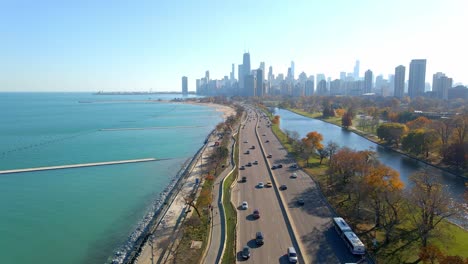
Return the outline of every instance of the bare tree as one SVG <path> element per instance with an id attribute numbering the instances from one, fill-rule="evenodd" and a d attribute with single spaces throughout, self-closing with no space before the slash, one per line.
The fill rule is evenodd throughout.
<path id="1" fill-rule="evenodd" d="M 425 247 L 428 245 L 428 240 L 433 234 L 437 225 L 447 218 L 456 214 L 457 210 L 453 203 L 447 198 L 448 196 L 444 187 L 438 180 L 435 175 L 431 173 L 426 169 L 421 172 L 411 175 L 410 179 L 413 185 L 414 186 L 410 189 L 409 198 L 411 205 L 418 207 L 416 212 L 413 207 L 409 209 L 416 213 L 411 216 L 421 241 L 422 246 Z"/>

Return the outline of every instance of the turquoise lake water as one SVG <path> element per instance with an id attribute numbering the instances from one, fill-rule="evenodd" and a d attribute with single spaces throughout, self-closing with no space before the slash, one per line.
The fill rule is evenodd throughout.
<path id="1" fill-rule="evenodd" d="M 139 163 L 0 175 L 0 254 L 2 263 L 104 263 L 125 243 L 141 221 L 154 207 L 159 195 L 172 182 L 184 163 L 193 156 L 203 144 L 205 138 L 222 119 L 221 114 L 208 107 L 184 104 L 135 101 L 151 99 L 171 99 L 181 95 L 134 95 L 130 96 L 104 95 L 95 95 L 84 93 L 0 93 L 0 170 L 146 158 L 160 158 L 165 160 Z M 120 130 L 106 131 L 101 129 L 121 129 L 126 128 L 153 128 L 144 130 Z"/>

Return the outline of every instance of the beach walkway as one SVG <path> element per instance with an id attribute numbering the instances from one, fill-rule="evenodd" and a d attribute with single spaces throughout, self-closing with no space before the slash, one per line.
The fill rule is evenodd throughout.
<path id="1" fill-rule="evenodd" d="M 112 165 L 121 164 L 132 163 L 147 162 L 152 161 L 156 161 L 159 159 L 153 158 L 146 158 L 144 159 L 123 160 L 117 161 L 99 162 L 95 163 L 91 163 L 75 164 L 70 165 L 50 166 L 46 167 L 26 168 L 22 169 L 4 170 L 0 171 L 0 174 L 7 174 L 16 173 L 31 172 L 49 170 L 67 169 L 72 168 L 90 167 L 97 166 Z"/>

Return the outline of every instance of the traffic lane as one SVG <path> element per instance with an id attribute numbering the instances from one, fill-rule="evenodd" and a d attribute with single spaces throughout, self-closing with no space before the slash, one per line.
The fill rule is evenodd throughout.
<path id="1" fill-rule="evenodd" d="M 254 235 L 258 231 L 263 231 L 265 238 L 265 244 L 259 248 L 253 247 L 251 251 L 251 258 L 246 262 L 253 263 L 273 263 L 278 262 L 287 264 L 287 260 L 284 256 L 288 247 L 292 245 L 280 208 L 272 188 L 255 189 L 259 181 L 268 182 L 268 171 L 263 160 L 262 153 L 257 148 L 253 151 L 251 150 L 250 154 L 241 154 L 240 159 L 240 163 L 245 164 L 252 160 L 252 158 L 259 160 L 259 165 L 253 165 L 240 171 L 240 175 L 245 175 L 248 181 L 239 187 L 241 195 L 249 204 L 249 209 L 243 212 L 239 211 L 239 233 L 238 238 L 239 242 L 238 255 L 238 261 L 242 260 L 240 253 L 244 245 L 255 245 Z M 243 145 L 244 148 L 252 145 L 254 134 L 253 132 L 250 138 L 249 134 L 250 125 L 244 129 L 247 135 L 243 138 L 248 138 L 249 142 Z M 252 211 L 258 206 L 261 215 L 260 219 L 253 221 Z M 251 132 L 255 128 L 252 126 Z"/>
<path id="2" fill-rule="evenodd" d="M 279 141 L 275 138 L 267 148 L 272 153 L 274 162 L 283 163 L 283 168 L 274 170 L 274 177 L 280 182 L 287 185 L 288 189 L 282 192 L 283 197 L 287 203 L 294 224 L 299 237 L 304 246 L 305 253 L 309 256 L 310 261 L 319 263 L 324 262 L 336 263 L 341 262 L 356 262 L 360 257 L 352 255 L 339 235 L 333 230 L 331 219 L 333 214 L 328 207 L 313 180 L 303 171 L 299 169 L 290 169 L 289 166 L 294 164 L 294 160 L 288 157 L 287 151 L 280 145 Z M 297 200 L 302 197 L 305 203 L 304 206 L 297 206 Z M 296 179 L 291 178 L 292 172 L 298 174 Z"/>

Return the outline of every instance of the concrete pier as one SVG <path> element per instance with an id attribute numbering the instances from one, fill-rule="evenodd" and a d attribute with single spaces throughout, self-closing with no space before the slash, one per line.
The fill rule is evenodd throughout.
<path id="1" fill-rule="evenodd" d="M 26 168 L 22 169 L 6 170 L 0 171 L 0 174 L 9 174 L 14 173 L 31 172 L 49 170 L 53 170 L 64 169 L 73 168 L 90 167 L 94 166 L 113 165 L 117 164 L 136 163 L 143 162 L 156 161 L 159 159 L 153 158 L 146 158 L 144 159 L 125 160 L 102 162 L 92 163 L 74 164 L 70 165 L 52 166 L 46 167 Z"/>

